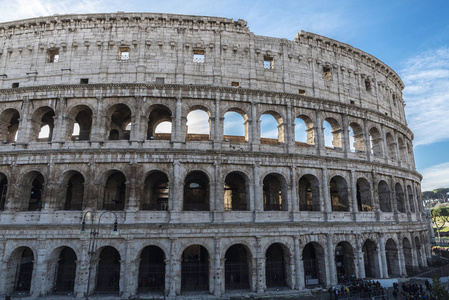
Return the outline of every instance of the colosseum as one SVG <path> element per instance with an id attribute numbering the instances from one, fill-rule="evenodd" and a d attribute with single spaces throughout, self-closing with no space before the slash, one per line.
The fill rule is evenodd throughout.
<path id="1" fill-rule="evenodd" d="M 414 165 L 411 130 L 407 127 L 402 92 L 404 86 L 398 75 L 379 59 L 347 44 L 301 30 L 292 40 L 259 36 L 249 30 L 246 21 L 215 17 L 120 12 L 109 14 L 59 15 L 0 23 L 0 295 L 22 295 L 34 298 L 58 294 L 80 298 L 99 293 L 127 299 L 135 297 L 200 297 L 214 298 L 263 294 L 297 294 L 320 286 L 326 288 L 346 278 L 389 278 L 409 276 L 425 269 L 431 254 L 421 194 L 421 177 Z"/>

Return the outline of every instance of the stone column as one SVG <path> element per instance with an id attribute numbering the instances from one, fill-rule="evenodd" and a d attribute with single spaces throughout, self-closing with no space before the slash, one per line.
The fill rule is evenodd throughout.
<path id="1" fill-rule="evenodd" d="M 221 260 L 220 255 L 220 242 L 219 240 L 216 236 L 214 239 L 214 247 L 213 272 L 214 284 L 213 293 L 215 297 L 220 297 L 224 292 L 224 280 L 223 281 L 224 275 L 224 267 L 223 269 L 224 264 L 224 260 Z"/>
<path id="2" fill-rule="evenodd" d="M 210 137 L 213 142 L 214 149 L 220 149 L 223 139 L 223 131 L 224 125 L 223 127 L 224 118 L 220 118 L 220 98 L 218 95 L 215 101 L 215 115 L 214 113 L 215 119 L 213 125 L 214 131 L 214 135 Z"/>
<path id="3" fill-rule="evenodd" d="M 64 108 L 66 105 L 66 99 L 67 98 L 61 97 L 55 99 L 55 109 L 54 124 L 53 133 L 51 139 L 52 142 L 64 142 L 67 132 L 68 129 L 66 120 L 68 119 L 64 116 L 66 116 L 66 112 Z"/>
<path id="4" fill-rule="evenodd" d="M 253 176 L 254 196 L 250 204 L 250 209 L 255 211 L 256 213 L 262 211 L 263 211 L 263 198 L 261 194 L 260 196 L 260 188 L 259 181 L 260 183 L 259 172 L 259 164 L 256 162 L 253 167 Z"/>
<path id="5" fill-rule="evenodd" d="M 350 188 L 352 204 L 349 211 L 353 213 L 353 220 L 356 221 L 356 215 L 358 211 L 357 194 L 357 187 L 355 175 L 355 171 L 354 170 L 350 170 Z"/>
<path id="6" fill-rule="evenodd" d="M 398 253 L 399 267 L 399 271 L 400 275 L 405 276 L 407 275 L 406 268 L 404 253 L 403 249 L 403 245 L 402 240 L 400 234 L 398 234 Z"/>
<path id="7" fill-rule="evenodd" d="M 265 257 L 264 253 L 262 253 L 261 245 L 261 241 L 260 237 L 256 237 L 256 263 L 257 273 L 256 292 L 258 293 L 262 293 L 264 292 L 266 287 L 265 276 Z"/>
<path id="8" fill-rule="evenodd" d="M 103 97 L 99 96 L 95 98 L 97 98 L 97 110 L 95 114 L 95 118 L 93 120 L 92 125 L 91 140 L 96 142 L 100 142 L 105 140 L 106 135 L 104 131 L 105 129 L 103 123 L 104 125 L 103 119 L 105 118 L 103 115 Z"/>
<path id="9" fill-rule="evenodd" d="M 260 120 L 257 115 L 257 105 L 253 100 L 251 103 L 251 119 L 252 121 L 250 122 L 251 128 L 251 134 L 249 137 L 251 145 L 252 151 L 259 151 L 260 147 Z"/>
<path id="10" fill-rule="evenodd" d="M 366 272 L 364 262 L 364 257 L 362 249 L 363 245 L 362 246 L 362 241 L 360 235 L 361 234 L 356 234 L 356 256 L 357 264 L 356 271 L 357 269 L 356 276 L 359 278 L 365 278 L 366 276 Z"/>
<path id="11" fill-rule="evenodd" d="M 132 260 L 130 254 L 132 251 L 133 239 L 126 239 L 126 254 L 123 260 L 122 256 L 120 272 L 121 278 L 120 283 L 120 290 L 123 291 L 122 296 L 124 298 L 128 298 L 132 296 L 136 295 L 138 286 L 139 267 L 140 257 L 135 258 L 137 259 Z"/>
<path id="12" fill-rule="evenodd" d="M 31 298 L 36 298 L 42 295 L 46 295 L 48 288 L 45 283 L 48 282 L 46 279 L 49 274 L 47 274 L 47 269 L 48 263 L 45 259 L 48 251 L 45 240 L 39 240 L 38 238 L 39 243 L 39 247 L 36 254 L 34 252 L 34 258 L 33 273 L 30 291 Z"/>
<path id="13" fill-rule="evenodd" d="M 176 96 L 176 101 L 175 112 L 174 116 L 172 119 L 172 141 L 175 142 L 183 142 L 185 139 L 185 126 L 183 129 L 182 124 L 182 100 L 181 96 L 177 97 Z"/>
<path id="14" fill-rule="evenodd" d="M 325 220 L 327 220 L 328 216 L 328 215 L 331 211 L 331 205 L 330 201 L 327 174 L 327 168 L 323 167 L 322 170 L 322 187 L 321 194 L 324 196 L 320 198 L 323 199 L 323 203 L 321 203 L 321 207 L 325 208 L 324 209 L 325 216 Z"/>
<path id="15" fill-rule="evenodd" d="M 371 161 L 371 152 L 370 137 L 369 130 L 368 128 L 366 119 L 364 119 L 363 122 L 364 137 L 365 145 L 365 151 L 367 158 L 368 161 Z"/>
<path id="16" fill-rule="evenodd" d="M 321 112 L 320 110 L 316 110 L 316 123 L 314 127 L 317 129 L 315 130 L 316 136 L 316 145 L 317 153 L 319 156 L 322 150 L 325 146 L 324 135 L 324 130 L 321 117 Z"/>
<path id="17" fill-rule="evenodd" d="M 177 256 L 175 248 L 175 244 L 176 238 L 170 238 L 170 258 L 167 264 L 169 270 L 168 274 L 168 278 L 166 284 L 168 287 L 168 296 L 172 298 L 180 294 L 181 290 L 181 258 Z"/>
<path id="18" fill-rule="evenodd" d="M 343 114 L 342 117 L 342 149 L 344 152 L 344 157 L 347 158 L 350 151 L 350 147 L 349 130 L 348 132 L 349 127 L 347 123 L 348 123 L 346 114 Z"/>
<path id="19" fill-rule="evenodd" d="M 173 193 L 170 195 L 169 202 L 170 222 L 178 222 L 178 212 L 182 211 L 183 204 L 182 202 L 183 194 L 182 196 L 183 187 L 182 185 L 183 183 L 180 178 L 180 163 L 178 159 L 173 162 L 173 177 L 171 181 L 170 187 L 170 191 Z"/>
<path id="20" fill-rule="evenodd" d="M 22 144 L 31 142 L 30 137 L 30 132 L 32 124 L 28 121 L 32 118 L 29 115 L 30 106 L 30 102 L 28 98 L 28 96 L 23 96 L 22 101 L 22 109 L 20 113 L 19 121 L 19 125 L 17 137 L 16 144 Z"/>
<path id="21" fill-rule="evenodd" d="M 335 256 L 333 244 L 333 233 L 328 233 L 327 236 L 327 254 L 328 262 L 327 264 L 329 277 L 328 281 L 328 285 L 336 285 L 337 283 L 336 273 Z"/>
<path id="22" fill-rule="evenodd" d="M 380 234 L 379 235 L 379 245 L 380 253 L 379 251 L 380 258 L 379 260 L 381 261 L 380 266 L 381 266 L 380 271 L 381 269 L 381 274 L 382 278 L 389 278 L 388 273 L 388 267 L 386 255 L 385 244 L 385 238 L 383 233 L 382 233 Z"/>
<path id="23" fill-rule="evenodd" d="M 141 109 L 141 105 L 143 101 L 143 97 L 141 96 L 135 96 L 135 116 L 134 114 L 132 121 L 131 119 L 131 124 L 130 141 L 146 140 L 146 136 L 147 135 L 142 132 L 145 127 L 141 122 L 145 122 L 145 117 L 142 113 Z"/>
<path id="24" fill-rule="evenodd" d="M 300 238 L 298 237 L 294 237 L 294 250 L 296 277 L 295 287 L 293 288 L 300 290 L 304 289 L 305 285 L 304 270 L 302 257 L 301 252 L 302 248 L 300 246 Z"/>
<path id="25" fill-rule="evenodd" d="M 296 177 L 295 166 L 292 165 L 290 168 L 290 173 L 291 181 L 289 189 L 290 189 L 290 194 L 289 196 L 290 200 L 289 211 L 293 212 L 297 212 L 299 211 L 297 187 L 296 181 Z M 292 214 L 292 220 L 294 220 L 294 214 Z"/>
<path id="26" fill-rule="evenodd" d="M 294 139 L 295 136 L 294 131 L 294 120 L 292 120 L 292 114 L 291 116 L 292 107 L 289 101 L 287 104 L 286 119 L 284 123 L 284 142 L 286 145 L 287 153 L 288 153 L 292 152 L 292 148 L 295 146 Z"/>

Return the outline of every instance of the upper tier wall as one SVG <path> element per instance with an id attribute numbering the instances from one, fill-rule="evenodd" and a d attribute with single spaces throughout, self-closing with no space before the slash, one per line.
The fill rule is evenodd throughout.
<path id="1" fill-rule="evenodd" d="M 402 97 L 403 84 L 398 75 L 378 59 L 349 45 L 320 36 L 302 31 L 291 41 L 283 39 L 253 35 L 243 20 L 234 21 L 224 18 L 142 13 L 119 13 L 113 14 L 65 15 L 22 20 L 0 24 L 0 88 L 23 87 L 40 85 L 79 84 L 82 77 L 90 83 L 141 83 L 194 84 L 221 86 L 237 85 L 245 88 L 306 95 L 350 104 L 376 110 L 405 123 L 404 104 Z M 204 61 L 192 59 L 197 50 L 204 51 Z M 123 59 L 119 53 L 124 50 L 129 51 L 129 58 Z M 57 62 L 51 62 L 54 53 L 58 55 Z"/>

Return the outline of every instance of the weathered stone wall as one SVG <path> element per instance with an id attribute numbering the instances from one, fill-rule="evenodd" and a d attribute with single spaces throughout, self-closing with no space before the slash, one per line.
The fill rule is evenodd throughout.
<path id="1" fill-rule="evenodd" d="M 372 56 L 348 45 L 306 32 L 300 32 L 293 41 L 253 35 L 242 20 L 158 14 L 117 14 L 53 16 L 0 24 L 0 140 L 0 185 L 6 193 L 0 203 L 0 295 L 17 291 L 16 268 L 25 247 L 33 252 L 33 275 L 29 291 L 33 297 L 48 295 L 54 290 L 59 254 L 68 246 L 76 253 L 76 277 L 73 294 L 82 298 L 87 288 L 88 256 L 88 236 L 78 235 L 84 211 L 104 211 L 109 177 L 121 173 L 125 179 L 123 208 L 115 210 L 119 225 L 120 236 L 109 236 L 107 232 L 114 219 L 111 214 L 104 214 L 100 233 L 94 265 L 98 264 L 100 252 L 107 246 L 113 246 L 121 256 L 119 292 L 124 299 L 138 292 L 141 251 L 148 245 L 158 246 L 165 255 L 165 293 L 171 297 L 184 296 L 182 270 L 183 252 L 190 245 L 203 245 L 209 256 L 208 293 L 219 296 L 232 290 L 226 283 L 225 253 L 232 245 L 244 245 L 250 261 L 248 292 L 260 293 L 271 290 L 266 277 L 267 251 L 271 245 L 282 245 L 285 268 L 285 284 L 292 292 L 309 286 L 303 259 L 305 246 L 314 245 L 317 255 L 321 286 L 336 284 L 339 270 L 336 253 L 343 243 L 353 265 L 350 275 L 383 278 L 410 274 L 426 267 L 430 252 L 420 188 L 421 176 L 415 170 L 412 146 L 413 135 L 406 125 L 401 80 L 390 68 Z M 207 179 L 208 209 L 186 210 L 184 196 L 187 178 L 194 170 Z M 169 197 L 166 209 L 145 210 L 141 204 L 148 198 L 147 181 L 156 170 L 165 174 L 168 180 Z M 225 187 L 228 174 L 239 174 L 245 185 L 245 210 L 228 210 L 225 206 Z M 186 132 L 187 115 L 197 108 L 209 114 L 209 135 L 193 135 Z M 224 136 L 225 112 L 236 111 L 245 119 L 245 136 L 235 139 Z M 76 173 L 84 179 L 81 209 L 67 208 L 67 185 Z M 267 194 L 265 178 L 279 179 L 282 206 L 275 210 L 265 208 Z M 260 118 L 264 113 L 275 117 L 280 133 L 277 139 L 261 139 Z M 115 111 L 131 125 L 126 137 L 111 140 Z M 75 122 L 81 124 L 80 112 L 91 113 L 87 139 L 72 134 Z M 308 177 L 318 209 L 303 209 L 302 195 L 307 192 L 301 180 Z M 172 122 L 172 131 L 161 138 L 148 134 L 150 127 L 162 120 Z M 30 191 L 36 178 L 42 178 L 41 202 L 32 210 Z M 306 142 L 295 141 L 295 118 L 305 120 L 308 137 Z M 331 122 L 334 147 L 325 147 L 323 120 Z M 52 128 L 49 138 L 39 138 L 38 134 L 44 123 Z M 204 62 L 193 62 L 195 50 L 204 50 Z M 356 151 L 351 151 L 349 125 L 353 127 Z M 129 59 L 119 57 L 120 47 L 129 49 Z M 49 62 L 49 55 L 58 49 L 58 62 Z M 273 59 L 272 68 L 264 68 L 264 60 Z M 372 243 L 375 249 L 367 251 L 365 246 Z M 80 84 L 80 78 L 89 79 L 88 84 Z M 239 88 L 231 88 L 232 82 L 238 82 Z"/>

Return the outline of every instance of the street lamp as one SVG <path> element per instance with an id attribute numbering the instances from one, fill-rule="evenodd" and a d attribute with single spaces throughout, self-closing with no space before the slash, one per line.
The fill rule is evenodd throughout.
<path id="1" fill-rule="evenodd" d="M 94 220 L 96 217 L 96 215 L 93 211 L 89 210 L 84 213 L 81 226 L 80 234 L 86 233 L 86 217 L 89 213 L 91 216 L 90 231 L 88 252 L 89 258 L 89 266 L 87 286 L 86 299 L 89 300 L 90 284 L 94 256 L 96 255 L 97 242 L 100 229 L 100 225 L 101 217 L 106 213 L 111 213 L 114 215 L 115 219 L 113 226 L 113 231 L 112 229 L 111 235 L 118 236 L 118 228 L 117 215 L 112 211 L 105 211 L 100 214 L 98 218 L 98 222 L 95 227 Z"/>

